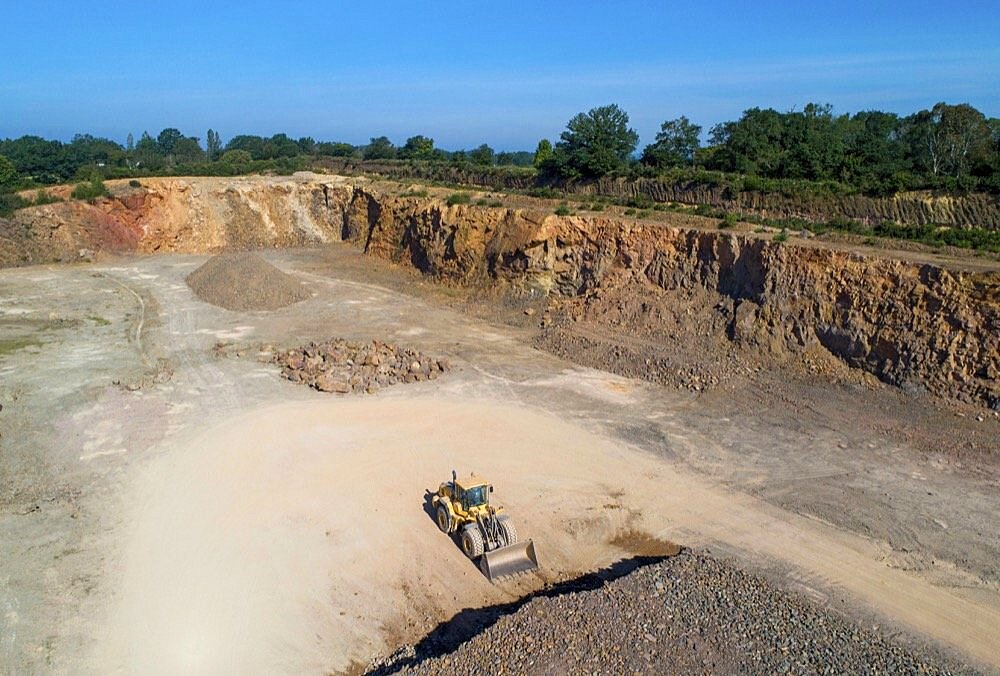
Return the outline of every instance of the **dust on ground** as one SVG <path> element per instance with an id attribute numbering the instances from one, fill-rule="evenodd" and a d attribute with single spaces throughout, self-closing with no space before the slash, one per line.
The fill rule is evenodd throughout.
<path id="1" fill-rule="evenodd" d="M 545 581 L 561 580 L 608 565 L 638 546 L 636 531 L 671 541 L 689 528 L 749 552 L 792 563 L 856 593 L 897 620 L 946 639 L 987 660 L 1000 646 L 992 628 L 1000 622 L 1000 611 L 952 590 L 935 588 L 903 572 L 889 571 L 872 558 L 869 543 L 676 472 L 651 456 L 547 415 L 495 403 L 458 401 L 428 396 L 286 404 L 253 411 L 226 423 L 149 466 L 128 503 L 132 505 L 107 636 L 99 638 L 95 670 L 137 669 L 145 673 L 333 671 L 393 649 L 382 629 L 428 616 L 447 617 L 466 607 L 509 602 Z M 447 477 L 446 466 L 495 479 L 498 494 L 522 533 L 535 539 L 543 572 L 493 586 L 437 528 L 423 497 Z"/>

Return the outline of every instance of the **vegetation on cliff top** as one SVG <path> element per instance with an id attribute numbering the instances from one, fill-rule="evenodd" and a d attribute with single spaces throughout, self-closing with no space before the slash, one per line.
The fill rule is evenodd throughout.
<path id="1" fill-rule="evenodd" d="M 988 118 L 969 104 L 938 104 L 905 117 L 877 110 L 835 115 L 831 106 L 811 103 L 798 111 L 750 108 L 738 119 L 711 127 L 703 147 L 702 127 L 683 117 L 665 121 L 653 142 L 637 153 L 638 135 L 629 126 L 629 115 L 616 105 L 601 106 L 571 118 L 556 144 L 541 139 L 535 151 L 497 152 L 485 143 L 470 150 L 444 151 L 425 135 L 413 135 L 398 147 L 386 136 L 372 137 L 367 145 L 317 141 L 309 137 L 236 135 L 224 145 L 218 132 L 208 129 L 203 147 L 199 139 L 168 127 L 154 137 L 144 132 L 137 141 L 130 134 L 124 146 L 112 140 L 81 134 L 68 143 L 31 136 L 0 140 L 0 152 L 16 170 L 21 188 L 88 178 L 96 171 L 106 178 L 158 175 L 232 175 L 250 172 L 291 172 L 307 168 L 321 158 L 350 158 L 367 161 L 442 164 L 488 170 L 500 167 L 532 176 L 539 185 L 608 176 L 647 177 L 731 185 L 737 189 L 791 192 L 802 191 L 886 195 L 905 190 L 928 189 L 955 192 L 982 191 L 1000 194 L 1000 119 Z"/>

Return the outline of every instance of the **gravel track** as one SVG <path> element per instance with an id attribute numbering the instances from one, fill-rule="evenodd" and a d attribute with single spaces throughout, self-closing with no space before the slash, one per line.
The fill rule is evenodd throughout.
<path id="1" fill-rule="evenodd" d="M 437 674 L 659 673 L 783 673 L 812 674 L 921 673 L 925 674 L 976 673 L 927 648 L 909 645 L 879 627 L 863 627 L 796 595 L 780 590 L 764 579 L 725 562 L 685 551 L 592 589 L 534 599 L 506 615 L 450 653 L 419 660 L 438 651 L 425 647 L 401 651 L 395 662 L 376 666 L 371 673 Z"/>

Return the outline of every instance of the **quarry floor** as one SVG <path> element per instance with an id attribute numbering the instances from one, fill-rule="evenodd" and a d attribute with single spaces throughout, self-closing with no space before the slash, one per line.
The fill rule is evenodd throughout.
<path id="1" fill-rule="evenodd" d="M 778 372 L 761 374 L 731 389 L 697 395 L 576 365 L 531 347 L 532 329 L 510 311 L 469 304 L 468 297 L 338 245 L 324 250 L 264 251 L 266 259 L 304 281 L 314 297 L 272 312 L 235 313 L 202 303 L 183 282 L 206 256 L 165 255 L 0 271 L 0 663 L 12 672 L 340 672 L 415 641 L 463 608 L 507 603 L 543 586 L 604 567 L 636 553 L 626 544 L 637 537 L 670 541 L 750 567 L 820 604 L 987 669 L 1000 669 L 996 453 L 1000 423 L 891 390 L 856 389 Z M 258 345 L 292 346 L 332 336 L 383 339 L 451 360 L 456 369 L 435 381 L 401 385 L 364 397 L 328 395 L 279 379 L 276 368 L 255 359 Z M 490 585 L 425 512 L 425 495 L 454 469 L 487 475 L 524 536 L 534 538 L 541 563 L 540 573 Z M 972 434 L 980 451 L 959 453 Z"/>

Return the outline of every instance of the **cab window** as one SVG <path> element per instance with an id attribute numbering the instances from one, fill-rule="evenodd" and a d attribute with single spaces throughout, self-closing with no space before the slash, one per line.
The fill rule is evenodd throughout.
<path id="1" fill-rule="evenodd" d="M 486 486 L 478 486 L 466 490 L 464 494 L 464 502 L 466 509 L 484 504 L 487 497 L 486 493 L 487 489 Z"/>

